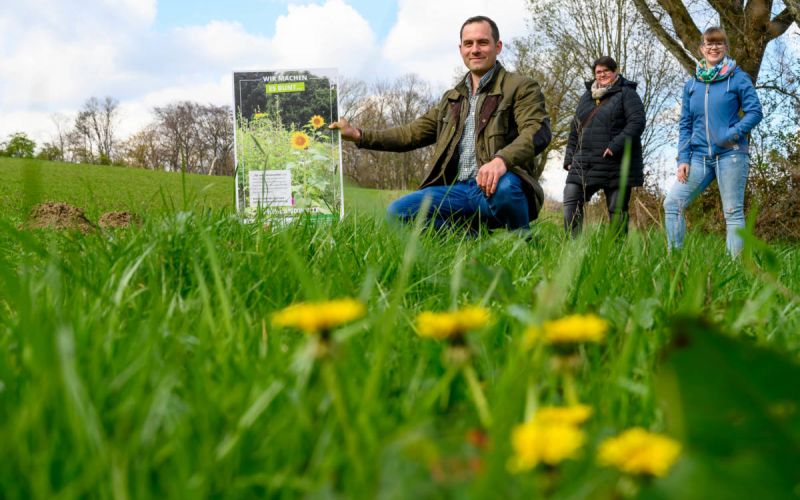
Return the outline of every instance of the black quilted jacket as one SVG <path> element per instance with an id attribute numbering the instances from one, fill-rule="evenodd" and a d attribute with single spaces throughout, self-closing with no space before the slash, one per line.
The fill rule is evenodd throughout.
<path id="1" fill-rule="evenodd" d="M 645 113 L 642 101 L 636 91 L 636 83 L 625 79 L 620 75 L 619 79 L 598 102 L 592 99 L 591 92 L 592 81 L 586 83 L 587 90 L 579 102 L 572 125 L 564 160 L 564 168 L 570 167 L 566 183 L 599 184 L 610 186 L 618 186 L 620 179 L 620 169 L 626 142 L 630 140 L 631 148 L 630 169 L 628 179 L 628 186 L 641 186 L 644 179 L 641 140 L 645 125 Z M 597 106 L 601 106 L 584 128 L 580 126 Z M 602 157 L 607 148 L 613 152 L 612 156 Z"/>

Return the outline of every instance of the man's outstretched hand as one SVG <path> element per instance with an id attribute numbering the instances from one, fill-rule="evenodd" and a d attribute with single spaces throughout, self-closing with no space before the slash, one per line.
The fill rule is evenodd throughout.
<path id="1" fill-rule="evenodd" d="M 337 121 L 330 124 L 329 127 L 331 129 L 336 129 L 340 130 L 341 135 L 342 139 L 353 142 L 358 142 L 361 138 L 361 134 L 360 130 L 350 125 L 350 123 L 345 118 L 341 118 L 341 119 Z"/>

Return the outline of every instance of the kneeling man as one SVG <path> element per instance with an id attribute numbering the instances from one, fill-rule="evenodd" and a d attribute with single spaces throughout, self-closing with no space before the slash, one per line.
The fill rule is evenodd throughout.
<path id="1" fill-rule="evenodd" d="M 437 228 L 447 224 L 485 224 L 489 229 L 499 228 L 518 229 L 525 228 L 537 217 L 544 198 L 542 189 L 537 180 L 540 173 L 534 170 L 534 156 L 550 142 L 550 130 L 543 97 L 539 85 L 531 79 L 505 71 L 496 58 L 503 48 L 495 22 L 483 15 L 466 19 L 461 29 L 460 53 L 469 72 L 461 83 L 445 93 L 439 103 L 424 115 L 407 125 L 383 130 L 356 129 L 344 119 L 331 124 L 331 128 L 340 129 L 342 138 L 356 143 L 359 148 L 400 152 L 436 144 L 432 162 L 420 189 L 393 202 L 388 208 L 389 219 L 413 220 L 428 197 L 431 201 L 428 215 Z"/>

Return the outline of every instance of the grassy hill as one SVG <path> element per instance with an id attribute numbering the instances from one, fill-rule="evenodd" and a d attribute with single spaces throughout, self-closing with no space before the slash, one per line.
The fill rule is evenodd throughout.
<path id="1" fill-rule="evenodd" d="M 126 167 L 104 166 L 6 158 L 0 158 L 0 212 L 14 219 L 20 219 L 34 204 L 49 201 L 63 202 L 83 208 L 89 218 L 95 219 L 104 212 L 115 210 L 123 210 L 141 214 L 148 212 L 188 208 L 232 209 L 234 205 L 234 183 L 232 177 L 173 173 L 138 169 Z M 371 211 L 381 211 L 393 199 L 403 193 L 398 191 L 385 191 L 346 187 L 345 194 L 346 210 Z"/>
<path id="2" fill-rule="evenodd" d="M 105 211 L 125 210 L 139 213 L 184 206 L 184 191 L 183 178 L 180 174 L 150 171 L 133 168 L 66 163 L 31 160 L 0 158 L 0 208 L 6 213 L 18 214 L 34 204 L 47 201 L 64 202 L 84 208 L 89 216 L 97 216 Z M 230 207 L 234 203 L 232 178 L 189 174 L 185 178 L 185 200 L 188 205 L 198 205 L 216 208 Z"/>

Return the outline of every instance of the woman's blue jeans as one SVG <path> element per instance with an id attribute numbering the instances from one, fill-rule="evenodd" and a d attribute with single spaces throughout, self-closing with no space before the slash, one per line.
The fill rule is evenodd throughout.
<path id="1" fill-rule="evenodd" d="M 684 212 L 688 205 L 716 178 L 719 188 L 727 229 L 726 246 L 730 255 L 735 258 L 741 251 L 744 244 L 737 231 L 745 226 L 744 203 L 745 188 L 749 170 L 749 156 L 744 153 L 732 153 L 719 157 L 692 156 L 687 183 L 676 182 L 669 192 L 664 202 L 665 222 L 668 242 L 670 249 L 682 247 L 686 228 Z"/>
<path id="2" fill-rule="evenodd" d="M 486 224 L 489 229 L 501 228 L 516 229 L 527 228 L 529 224 L 528 202 L 522 187 L 522 180 L 513 172 L 507 172 L 499 179 L 496 191 L 492 196 L 487 198 L 478 186 L 475 178 L 456 182 L 451 185 L 430 186 L 401 197 L 390 204 L 387 210 L 389 220 L 411 221 L 415 218 L 426 198 L 431 200 L 428 216 L 432 220 L 435 227 L 439 228 L 447 224 L 461 224 L 468 227 L 477 228 L 477 224 Z"/>

